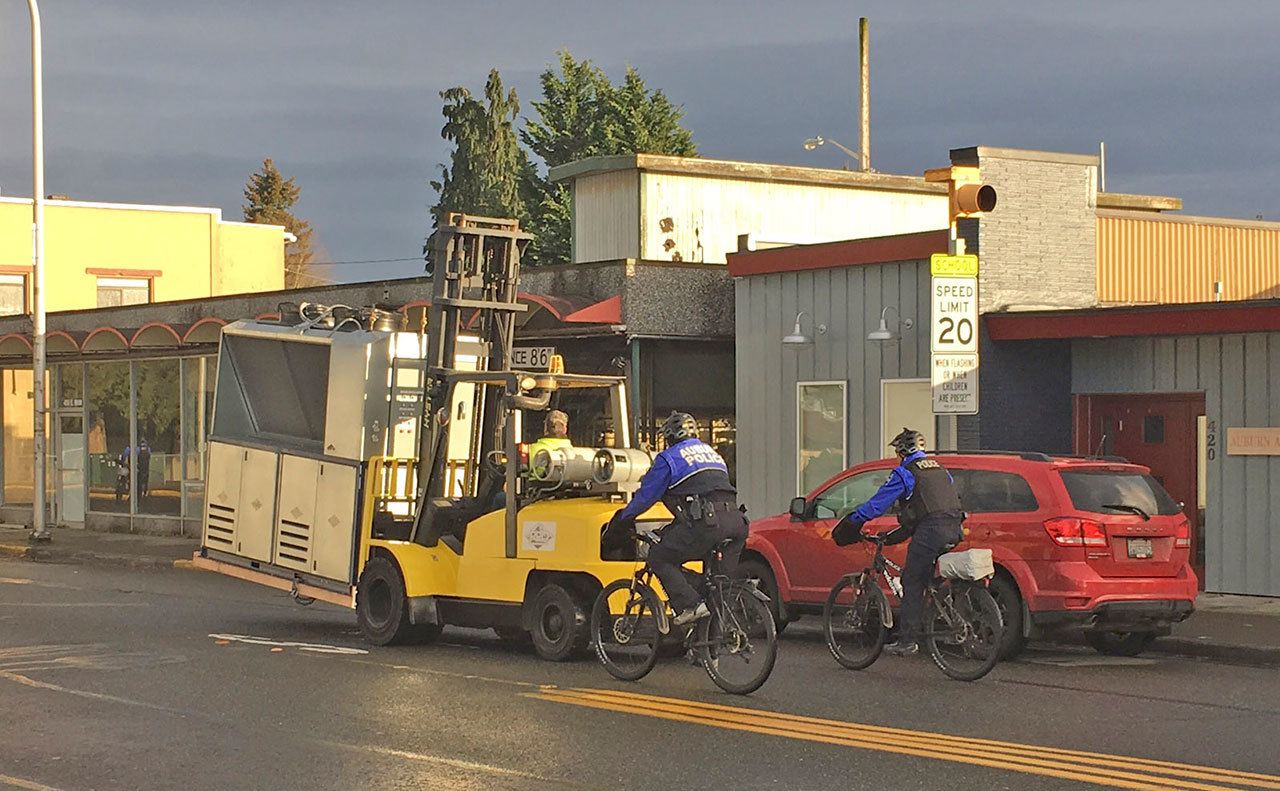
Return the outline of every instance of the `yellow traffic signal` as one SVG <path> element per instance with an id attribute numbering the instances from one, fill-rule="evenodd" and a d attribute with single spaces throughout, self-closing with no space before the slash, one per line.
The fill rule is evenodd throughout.
<path id="1" fill-rule="evenodd" d="M 926 181 L 947 183 L 949 195 L 949 223 L 954 226 L 956 219 L 991 211 L 996 207 L 997 195 L 995 188 L 981 182 L 978 168 L 970 166 L 953 166 L 946 168 L 938 168 L 927 170 L 924 175 Z"/>

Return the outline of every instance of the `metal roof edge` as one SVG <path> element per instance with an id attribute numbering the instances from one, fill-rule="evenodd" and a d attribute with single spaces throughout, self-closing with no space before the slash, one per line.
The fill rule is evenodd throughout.
<path id="1" fill-rule="evenodd" d="M 1014 159 L 1018 160 L 1081 165 L 1099 165 L 1099 159 L 1097 155 L 1078 154 L 1014 148 L 982 146 L 972 146 L 953 149 L 949 152 L 952 163 L 959 165 L 979 165 L 982 158 Z"/>
<path id="2" fill-rule="evenodd" d="M 1276 231 L 1280 231 L 1280 221 L 1253 220 L 1195 215 L 1153 213 L 1148 211 L 1134 210 L 1104 209 L 1099 208 L 1096 213 L 1098 217 L 1103 218 L 1145 220 L 1154 222 L 1177 223 L 1197 225 L 1226 226 Z"/>
<path id="3" fill-rule="evenodd" d="M 563 181 L 594 174 L 627 170 L 752 181 L 780 182 L 841 188 L 855 188 L 933 194 L 946 194 L 946 184 L 926 182 L 923 177 L 872 172 L 839 170 L 792 165 L 645 154 L 593 157 L 553 168 L 548 172 L 551 181 Z"/>
<path id="4" fill-rule="evenodd" d="M 1174 211 L 1183 209 L 1183 199 L 1173 196 L 1168 196 L 1107 192 L 1098 192 L 1096 198 L 1097 207 L 1101 209 L 1124 210 L 1134 210 L 1151 212 Z"/>

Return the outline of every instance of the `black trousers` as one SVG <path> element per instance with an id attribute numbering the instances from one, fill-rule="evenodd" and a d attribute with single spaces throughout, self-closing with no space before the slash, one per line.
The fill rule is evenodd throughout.
<path id="1" fill-rule="evenodd" d="M 938 558 L 962 539 L 961 519 L 949 516 L 927 518 L 916 528 L 909 545 L 902 575 L 903 595 L 899 616 L 900 626 L 898 636 L 900 640 L 911 641 L 917 640 L 922 632 L 923 600 L 924 590 L 933 577 Z"/>
<path id="2" fill-rule="evenodd" d="M 715 525 L 695 524 L 679 520 L 663 529 L 660 542 L 649 549 L 648 564 L 660 581 L 672 606 L 677 612 L 696 606 L 702 597 L 692 586 L 681 567 L 684 562 L 705 559 L 721 540 L 734 539 L 724 550 L 721 572 L 732 577 L 748 533 L 747 520 L 741 512 L 735 509 L 725 511 L 717 509 Z"/>

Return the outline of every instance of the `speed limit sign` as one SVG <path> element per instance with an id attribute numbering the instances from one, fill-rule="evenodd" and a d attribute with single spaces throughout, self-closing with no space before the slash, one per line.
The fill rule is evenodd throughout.
<path id="1" fill-rule="evenodd" d="M 976 277 L 932 277 L 931 351 L 935 353 L 976 353 L 978 349 L 978 290 Z"/>

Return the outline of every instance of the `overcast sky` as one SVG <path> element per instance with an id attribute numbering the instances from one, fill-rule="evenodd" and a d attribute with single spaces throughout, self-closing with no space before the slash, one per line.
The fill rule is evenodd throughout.
<path id="1" fill-rule="evenodd" d="M 802 139 L 818 133 L 857 148 L 857 17 L 872 20 L 872 163 L 882 172 L 916 174 L 944 163 L 950 147 L 990 145 L 1091 153 L 1107 141 L 1109 190 L 1179 195 L 1191 213 L 1280 218 L 1280 1 L 910 0 L 773 2 L 660 0 L 620 3 L 598 0 L 435 2 L 431 0 L 218 0 L 44 0 L 47 190 L 86 200 L 221 206 L 229 219 L 239 219 L 242 184 L 267 155 L 303 187 L 298 213 L 312 221 L 327 257 L 338 262 L 417 257 L 434 197 L 428 184 L 449 154 L 441 138 L 440 90 L 461 83 L 480 90 L 489 67 L 498 67 L 528 107 L 539 73 L 562 47 L 617 74 L 629 63 L 684 108 L 703 156 L 839 167 L 844 161 L 836 150 L 803 151 Z M 28 29 L 25 0 L 0 0 L 0 194 L 30 195 Z M 388 264 L 340 264 L 329 270 L 337 281 L 419 273 L 417 261 Z"/>

